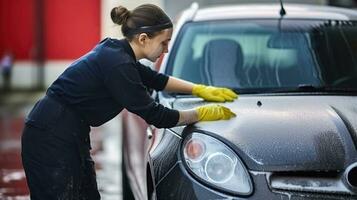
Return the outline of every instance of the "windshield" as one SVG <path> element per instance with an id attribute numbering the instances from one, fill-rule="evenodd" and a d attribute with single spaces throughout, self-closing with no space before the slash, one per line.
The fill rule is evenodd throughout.
<path id="1" fill-rule="evenodd" d="M 356 60 L 357 50 L 357 23 L 348 21 L 280 20 L 240 20 L 238 21 L 220 21 L 188 23 L 182 29 L 173 47 L 168 65 L 168 74 L 197 83 L 241 89 L 270 88 L 296 88 L 300 86 L 329 87 L 352 89 L 357 89 L 357 64 Z"/>

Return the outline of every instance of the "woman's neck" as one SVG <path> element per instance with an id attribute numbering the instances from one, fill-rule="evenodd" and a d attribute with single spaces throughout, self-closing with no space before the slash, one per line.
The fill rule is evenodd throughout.
<path id="1" fill-rule="evenodd" d="M 129 44 L 131 47 L 135 55 L 136 59 L 136 60 L 140 60 L 140 59 L 144 58 L 144 56 L 140 48 L 136 43 L 131 41 L 130 43 L 129 41 Z"/>

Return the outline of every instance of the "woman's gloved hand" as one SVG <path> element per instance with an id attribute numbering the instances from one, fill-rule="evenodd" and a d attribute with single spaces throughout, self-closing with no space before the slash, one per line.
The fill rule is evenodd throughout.
<path id="1" fill-rule="evenodd" d="M 198 115 L 198 120 L 201 121 L 209 121 L 222 120 L 226 120 L 236 116 L 236 114 L 232 112 L 229 108 L 220 105 L 214 104 L 209 104 L 211 105 L 206 105 L 195 108 L 196 111 Z"/>
<path id="2" fill-rule="evenodd" d="M 192 90 L 192 94 L 199 97 L 203 98 L 204 100 L 211 101 L 219 102 L 232 101 L 238 97 L 238 94 L 237 94 L 233 91 L 231 89 L 218 87 L 208 86 L 203 85 L 199 84 L 195 84 Z"/>

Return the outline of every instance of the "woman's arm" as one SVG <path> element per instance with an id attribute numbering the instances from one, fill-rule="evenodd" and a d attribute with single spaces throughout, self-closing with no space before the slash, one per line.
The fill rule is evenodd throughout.
<path id="1" fill-rule="evenodd" d="M 198 112 L 194 109 L 190 109 L 192 110 L 180 110 L 179 113 L 179 120 L 177 124 L 177 126 L 186 125 L 192 124 L 198 121 L 199 121 Z"/>
<path id="2" fill-rule="evenodd" d="M 181 93 L 192 94 L 192 91 L 194 84 L 188 81 L 187 81 L 170 76 L 168 81 L 164 89 L 165 91 Z M 198 114 L 196 110 L 194 109 L 190 109 L 192 110 L 180 110 L 179 113 L 180 113 L 179 120 L 177 124 L 178 126 L 182 125 L 186 125 L 194 123 L 198 121 Z"/>
<path id="3" fill-rule="evenodd" d="M 229 89 L 225 88 L 220 88 L 209 86 L 195 84 L 175 77 L 169 76 L 168 81 L 164 89 L 166 91 L 180 93 L 193 94 L 202 98 L 209 101 L 217 101 L 222 102 L 229 101 L 233 101 L 238 96 L 234 92 Z M 209 121 L 225 119 L 229 119 L 235 115 L 230 109 L 223 106 L 217 105 L 206 105 L 194 109 L 188 110 L 179 110 L 179 119 L 177 125 L 186 125 L 194 123 L 198 121 Z"/>
<path id="4" fill-rule="evenodd" d="M 189 110 L 179 111 L 179 120 L 177 124 L 178 125 L 186 125 L 194 123 L 198 121 L 208 121 L 223 120 L 227 120 L 231 118 L 236 116 L 236 114 L 234 113 L 228 108 L 224 106 L 216 104 L 208 104 Z"/>
<path id="5" fill-rule="evenodd" d="M 187 81 L 177 78 L 170 76 L 169 75 L 169 79 L 164 89 L 165 91 L 172 92 L 181 93 L 192 94 L 192 91 L 195 84 L 188 81 Z"/>
<path id="6" fill-rule="evenodd" d="M 169 77 L 169 78 L 166 85 L 164 89 L 166 91 L 180 93 L 192 94 L 196 96 L 200 97 L 207 101 L 224 102 L 228 101 L 232 101 L 237 98 L 238 98 L 238 94 L 237 94 L 233 91 L 231 89 L 218 87 L 208 86 L 200 84 L 195 84 L 191 82 L 170 76 Z"/>

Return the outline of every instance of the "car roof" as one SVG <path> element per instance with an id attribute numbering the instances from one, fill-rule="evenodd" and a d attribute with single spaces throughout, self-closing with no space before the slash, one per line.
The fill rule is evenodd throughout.
<path id="1" fill-rule="evenodd" d="M 198 8 L 192 5 L 190 9 L 196 9 L 193 15 L 192 15 L 185 21 L 208 21 L 213 20 L 236 19 L 280 19 L 280 4 L 237 4 L 235 5 L 228 5 L 211 7 L 203 8 L 198 9 Z M 292 19 L 311 19 L 334 20 L 357 20 L 357 11 L 355 10 L 330 6 L 315 5 L 299 4 L 284 4 L 286 14 L 283 18 Z"/>

